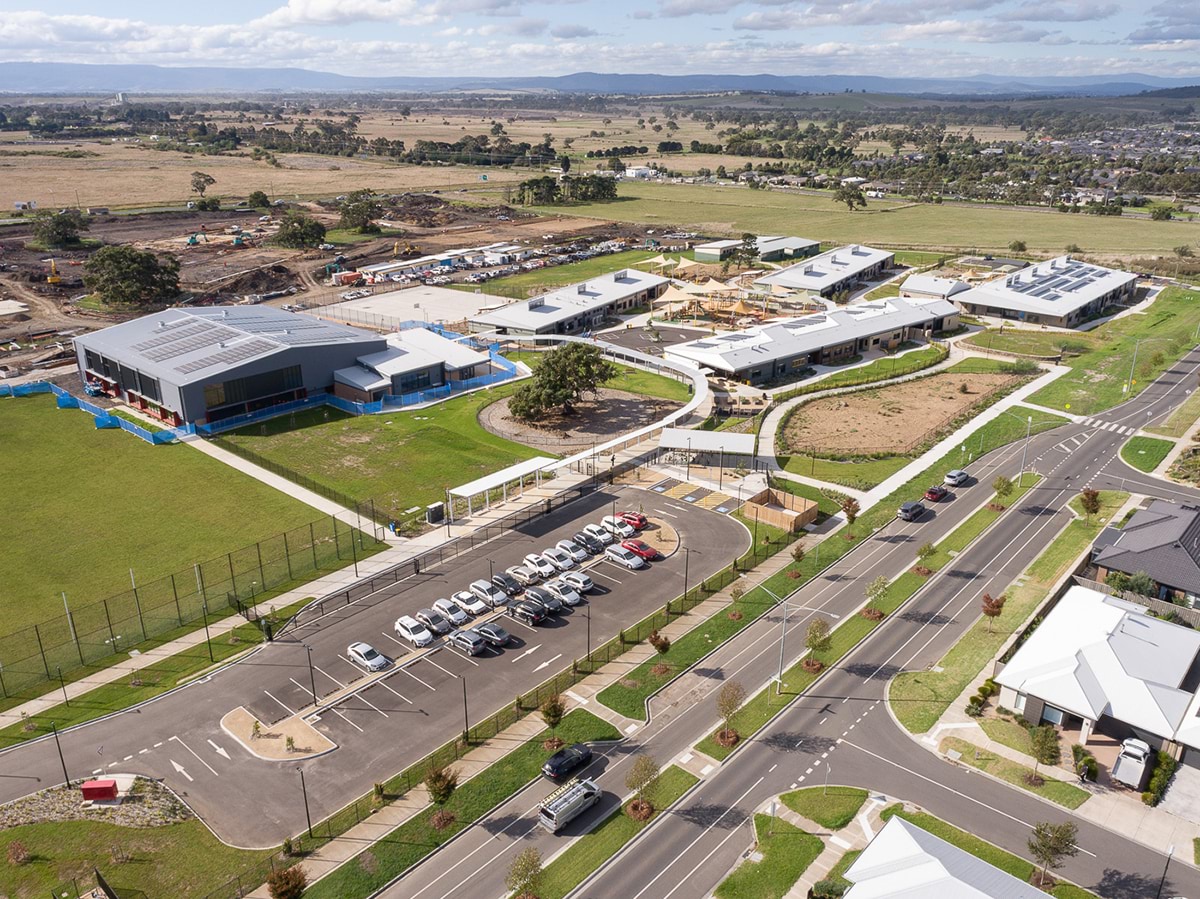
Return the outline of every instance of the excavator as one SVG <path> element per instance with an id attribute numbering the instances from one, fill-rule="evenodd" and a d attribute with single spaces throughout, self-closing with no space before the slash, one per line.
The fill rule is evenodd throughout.
<path id="1" fill-rule="evenodd" d="M 410 243 L 406 244 L 402 244 L 398 240 L 393 247 L 392 258 L 407 257 L 413 257 L 421 255 L 421 251 L 418 246 Z"/>
<path id="2" fill-rule="evenodd" d="M 61 275 L 60 277 L 55 259 L 49 259 L 47 260 L 43 260 L 49 263 L 49 273 L 46 279 L 46 284 L 56 285 L 61 283 Z"/>
<path id="3" fill-rule="evenodd" d="M 198 246 L 201 242 L 208 243 L 208 235 L 202 232 L 197 232 L 191 234 L 187 239 L 187 246 Z"/>

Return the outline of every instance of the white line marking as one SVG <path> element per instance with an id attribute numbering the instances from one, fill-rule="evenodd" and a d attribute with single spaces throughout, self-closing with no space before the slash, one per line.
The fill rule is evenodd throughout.
<path id="1" fill-rule="evenodd" d="M 367 700 L 365 696 L 360 693 L 354 698 L 357 698 L 386 718 L 390 717 L 386 713 L 381 710 L 368 700 Z"/>
<path id="2" fill-rule="evenodd" d="M 399 670 L 418 682 L 425 686 L 432 691 L 436 691 L 436 689 L 412 673 L 406 667 Z"/>
<path id="3" fill-rule="evenodd" d="M 407 703 L 412 704 L 412 701 L 391 687 L 385 681 L 378 681 L 379 685 L 386 689 Z"/>
<path id="4" fill-rule="evenodd" d="M 365 731 L 364 730 L 348 718 L 334 706 L 331 710 L 349 724 L 361 733 Z"/>
<path id="5" fill-rule="evenodd" d="M 128 755 L 124 757 L 122 761 L 128 761 L 132 759 L 133 757 L 132 755 Z"/>
<path id="6" fill-rule="evenodd" d="M 534 667 L 534 672 L 539 671 L 547 667 L 562 656 L 564 654 L 560 653 Z"/>
<path id="7" fill-rule="evenodd" d="M 153 744 L 153 748 L 158 748 L 160 747 L 164 744 L 160 741 Z"/>
<path id="8" fill-rule="evenodd" d="M 210 739 L 206 740 L 212 748 L 220 755 L 229 761 L 230 757 L 226 750 L 216 744 Z"/>
<path id="9" fill-rule="evenodd" d="M 345 688 L 345 684 L 338 680 L 318 666 L 314 666 L 315 670 L 321 673 L 332 681 L 337 684 L 339 688 Z"/>
<path id="10" fill-rule="evenodd" d="M 540 648 L 542 644 L 538 644 L 527 649 L 522 653 L 512 659 L 511 662 L 515 663 L 519 661 Z M 568 692 L 568 695 L 573 695 Z"/>
<path id="11" fill-rule="evenodd" d="M 458 679 L 460 676 L 452 672 L 437 664 L 430 656 L 426 655 L 419 661 L 424 661 L 438 668 L 453 678 Z"/>
<path id="12" fill-rule="evenodd" d="M 139 750 L 138 755 L 144 754 L 150 751 L 147 747 L 143 749 Z"/>
<path id="13" fill-rule="evenodd" d="M 177 736 L 172 735 L 169 739 L 177 742 L 191 754 L 215 776 L 219 776 L 219 772 L 218 772 Z"/>
<path id="14" fill-rule="evenodd" d="M 183 766 L 174 760 L 172 758 L 170 761 L 176 772 L 186 778 L 188 782 L 193 782 L 194 778 L 186 772 Z"/>

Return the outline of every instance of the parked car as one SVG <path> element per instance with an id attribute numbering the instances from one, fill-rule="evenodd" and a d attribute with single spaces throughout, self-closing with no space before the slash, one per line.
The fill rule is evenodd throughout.
<path id="1" fill-rule="evenodd" d="M 469 588 L 472 593 L 490 607 L 494 608 L 505 605 L 508 601 L 508 596 L 502 590 L 486 580 L 481 579 L 472 582 Z"/>
<path id="2" fill-rule="evenodd" d="M 390 664 L 389 660 L 370 645 L 364 642 L 356 642 L 349 645 L 347 649 L 347 655 L 351 661 L 369 671 L 378 671 L 384 669 Z"/>
<path id="3" fill-rule="evenodd" d="M 1149 762 L 1152 757 L 1151 747 L 1144 741 L 1134 738 L 1128 738 L 1122 742 L 1120 752 L 1111 770 L 1112 778 L 1138 791 L 1143 789 L 1151 766 Z"/>
<path id="4" fill-rule="evenodd" d="M 472 616 L 478 616 L 486 613 L 490 607 L 481 599 L 469 590 L 465 590 L 454 593 L 451 600 L 465 612 Z"/>
<path id="5" fill-rule="evenodd" d="M 561 578 L 547 583 L 543 588 L 551 593 L 567 606 L 576 606 L 582 603 L 582 597 L 578 591 L 564 579 Z"/>
<path id="6" fill-rule="evenodd" d="M 631 526 L 640 531 L 646 528 L 648 521 L 645 515 L 639 512 L 633 511 L 621 511 L 618 516 Z"/>
<path id="7" fill-rule="evenodd" d="M 924 498 L 932 502 L 939 502 L 950 494 L 947 488 L 941 485 L 933 485 L 925 491 Z"/>
<path id="8" fill-rule="evenodd" d="M 645 563 L 643 559 L 629 550 L 620 545 L 608 547 L 605 552 L 606 558 L 631 570 L 635 570 L 643 567 Z"/>
<path id="9" fill-rule="evenodd" d="M 574 559 L 565 551 L 557 547 L 552 547 L 543 551 L 541 555 L 547 560 L 559 571 L 566 571 L 575 567 L 576 563 Z"/>
<path id="10" fill-rule="evenodd" d="M 447 644 L 452 647 L 472 656 L 478 655 L 484 651 L 487 645 L 485 639 L 475 631 L 467 629 L 454 631 L 447 638 Z"/>
<path id="11" fill-rule="evenodd" d="M 439 613 L 449 621 L 452 626 L 456 627 L 460 627 L 468 622 L 470 618 L 470 614 L 452 599 L 440 598 L 432 604 L 433 609 Z"/>
<path id="12" fill-rule="evenodd" d="M 583 532 L 589 535 L 605 547 L 615 542 L 615 538 L 614 534 L 602 526 L 597 524 L 589 524 L 584 526 Z"/>
<path id="13" fill-rule="evenodd" d="M 531 569 L 523 565 L 521 566 L 512 566 L 506 569 L 505 573 L 513 578 L 523 587 L 527 587 L 537 583 L 540 579 L 539 575 Z"/>
<path id="14" fill-rule="evenodd" d="M 534 569 L 541 577 L 546 578 L 552 577 L 556 574 L 557 570 L 551 561 L 536 553 L 530 553 L 525 556 L 524 561 L 526 566 Z"/>
<path id="15" fill-rule="evenodd" d="M 441 635 L 449 633 L 452 628 L 449 621 L 443 616 L 433 609 L 428 608 L 419 610 L 414 617 L 434 635 Z"/>
<path id="16" fill-rule="evenodd" d="M 587 561 L 590 555 L 588 549 L 584 546 L 573 540 L 561 540 L 556 543 L 556 548 L 567 554 L 574 562 L 579 563 Z"/>
<path id="17" fill-rule="evenodd" d="M 395 631 L 400 638 L 419 648 L 429 645 L 433 640 L 433 634 L 423 625 L 413 617 L 405 615 L 396 620 L 394 626 Z"/>
<path id="18" fill-rule="evenodd" d="M 524 589 L 523 584 L 514 577 L 514 575 L 506 571 L 495 574 L 491 579 L 491 583 L 509 596 L 514 596 L 520 593 Z"/>
<path id="19" fill-rule="evenodd" d="M 926 510 L 925 506 L 921 502 L 915 501 L 909 501 L 901 504 L 896 513 L 896 517 L 901 520 L 909 522 L 915 521 L 923 515 Z"/>
<path id="20" fill-rule="evenodd" d="M 563 605 L 561 600 L 551 592 L 543 588 L 535 587 L 527 591 L 526 599 L 541 605 L 547 614 L 556 615 L 560 614 L 563 610 Z"/>
<path id="21" fill-rule="evenodd" d="M 582 531 L 573 535 L 571 539 L 575 543 L 583 547 L 592 555 L 598 555 L 602 553 L 605 545 L 600 539 L 585 531 Z"/>
<path id="22" fill-rule="evenodd" d="M 549 778 L 558 779 L 566 776 L 589 763 L 593 756 L 591 748 L 584 743 L 577 743 L 560 750 L 547 759 L 542 768 L 542 773 Z"/>
<path id="23" fill-rule="evenodd" d="M 622 542 L 621 546 L 637 555 L 644 560 L 651 561 L 658 558 L 659 554 L 658 550 L 640 539 L 629 539 Z"/>
<path id="24" fill-rule="evenodd" d="M 952 470 L 945 475 L 944 480 L 945 484 L 955 487 L 964 486 L 969 480 L 970 476 L 965 470 Z"/>
<path id="25" fill-rule="evenodd" d="M 581 594 L 585 594 L 594 590 L 595 586 L 591 578 L 586 574 L 576 571 L 565 573 L 560 579 L 567 584 Z"/>
<path id="26" fill-rule="evenodd" d="M 538 602 L 528 599 L 522 599 L 509 605 L 507 609 L 508 615 L 529 626 L 536 626 L 546 619 L 547 613 Z"/>
<path id="27" fill-rule="evenodd" d="M 620 538 L 627 539 L 636 536 L 636 529 L 620 517 L 610 515 L 603 518 L 600 524 L 608 531 Z"/>
<path id="28" fill-rule="evenodd" d="M 502 626 L 494 622 L 486 622 L 476 626 L 473 630 L 481 636 L 489 645 L 497 647 L 504 647 L 511 641 L 511 635 Z"/>

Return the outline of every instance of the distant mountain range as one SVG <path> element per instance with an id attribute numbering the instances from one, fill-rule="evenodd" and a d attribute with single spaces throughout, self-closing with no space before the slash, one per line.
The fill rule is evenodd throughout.
<path id="1" fill-rule="evenodd" d="M 732 75 L 710 74 L 684 75 L 579 73 L 544 77 L 361 77 L 291 68 L 166 67 L 150 65 L 95 65 L 64 63 L 0 62 L 0 93 L 98 93 L 121 92 L 145 93 L 268 92 L 430 92 L 490 90 L 620 94 L 670 94 L 691 92 L 758 91 L 826 93 L 848 91 L 916 95 L 1010 96 L 1015 95 L 1063 95 L 1116 96 L 1194 85 L 1196 78 L 1166 78 L 1136 73 L 1098 76 L 1017 78 L 984 74 L 954 78 L 914 78 L 849 75 Z"/>

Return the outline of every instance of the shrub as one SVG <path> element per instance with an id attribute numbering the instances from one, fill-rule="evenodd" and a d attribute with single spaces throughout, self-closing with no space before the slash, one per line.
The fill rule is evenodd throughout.
<path id="1" fill-rule="evenodd" d="M 281 851 L 283 855 L 290 857 L 295 854 L 295 846 L 291 838 L 287 836 L 281 845 Z"/>
<path id="2" fill-rule="evenodd" d="M 822 880 L 814 884 L 811 893 L 812 899 L 839 899 L 845 894 L 845 887 L 841 884 L 832 880 Z"/>
<path id="3" fill-rule="evenodd" d="M 267 882 L 269 892 L 272 899 L 300 899 L 307 885 L 307 878 L 303 869 L 299 864 L 288 868 L 274 870 L 269 876 Z"/>
<path id="4" fill-rule="evenodd" d="M 19 840 L 15 840 L 8 845 L 7 854 L 8 863 L 15 866 L 21 866 L 27 864 L 30 858 L 30 854 L 24 843 Z"/>
<path id="5" fill-rule="evenodd" d="M 965 713 L 970 717 L 974 718 L 981 717 L 983 713 L 983 705 L 976 697 L 972 697 L 965 709 Z"/>
<path id="6" fill-rule="evenodd" d="M 440 831 L 444 830 L 453 824 L 456 820 L 456 815 L 443 809 L 436 812 L 430 819 L 430 824 L 435 830 Z"/>
<path id="7" fill-rule="evenodd" d="M 1154 761 L 1155 765 L 1149 780 L 1147 790 L 1143 795 L 1143 801 L 1146 805 L 1155 806 L 1159 804 L 1178 766 L 1178 762 L 1165 752 L 1159 751 Z"/>

